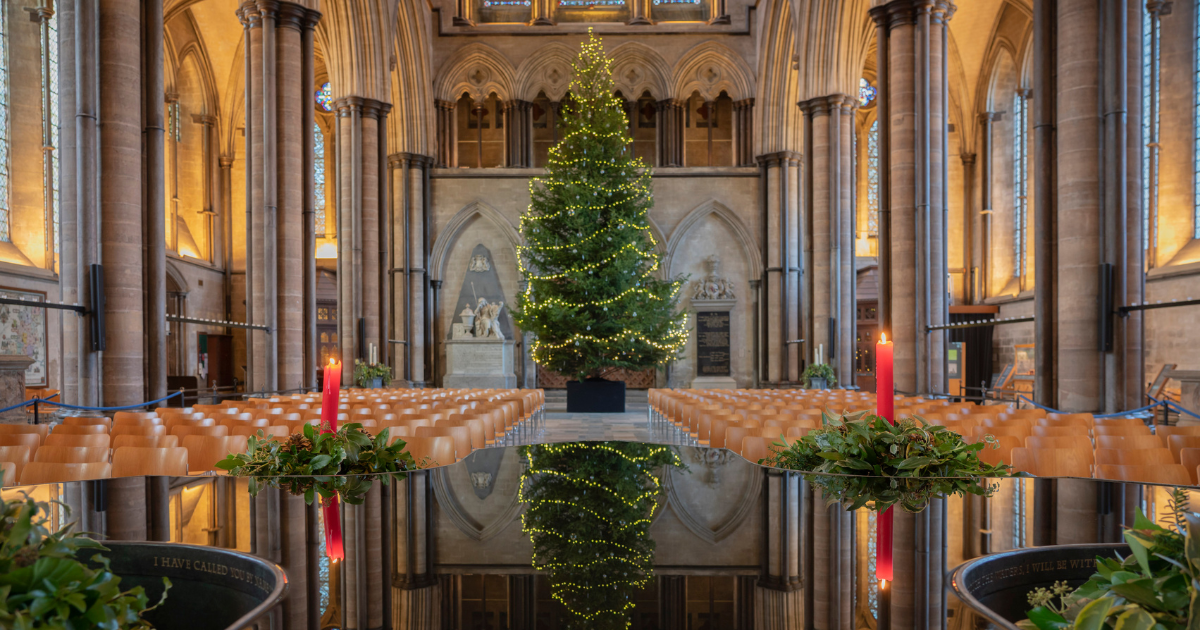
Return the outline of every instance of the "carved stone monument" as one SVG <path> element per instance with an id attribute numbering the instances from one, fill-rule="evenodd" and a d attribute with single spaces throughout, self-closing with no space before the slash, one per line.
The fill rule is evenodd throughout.
<path id="1" fill-rule="evenodd" d="M 695 282 L 691 301 L 694 312 L 696 337 L 696 372 L 690 387 L 697 389 L 736 389 L 737 384 L 731 373 L 731 361 L 730 340 L 732 311 L 737 302 L 732 283 L 720 275 L 720 258 L 714 254 L 705 261 L 707 276 Z"/>
<path id="2" fill-rule="evenodd" d="M 33 358 L 23 355 L 0 355 L 0 408 L 5 408 L 23 402 L 25 398 L 25 375 L 28 368 L 33 362 Z M 20 408 L 0 414 L 0 424 L 24 424 L 29 422 L 29 417 L 24 408 Z"/>
<path id="3" fill-rule="evenodd" d="M 517 382 L 514 367 L 515 342 L 508 333 L 510 329 L 498 277 L 491 260 L 491 253 L 482 245 L 477 245 L 469 260 L 459 300 L 463 307 L 458 315 L 460 322 L 451 324 L 451 337 L 446 343 L 447 370 L 442 384 L 449 388 L 516 388 Z"/>

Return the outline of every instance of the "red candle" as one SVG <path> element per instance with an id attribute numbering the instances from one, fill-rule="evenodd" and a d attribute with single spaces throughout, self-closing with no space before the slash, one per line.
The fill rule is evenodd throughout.
<path id="1" fill-rule="evenodd" d="M 893 424 L 895 419 L 894 412 L 893 348 L 893 344 L 886 339 L 886 334 L 881 334 L 880 340 L 876 346 L 876 364 L 875 368 L 876 378 L 877 414 Z"/>
<path id="2" fill-rule="evenodd" d="M 324 375 L 322 385 L 322 403 L 321 420 L 322 430 L 337 431 L 337 421 L 339 406 L 339 390 L 342 365 L 331 357 L 329 365 L 324 368 Z"/>
<path id="3" fill-rule="evenodd" d="M 343 539 L 340 524 L 339 498 L 336 494 L 328 500 L 322 499 L 322 505 L 326 544 L 327 557 L 335 561 L 344 559 Z"/>
<path id="4" fill-rule="evenodd" d="M 876 346 L 876 379 L 877 415 L 883 418 L 891 424 L 895 424 L 894 403 L 893 357 L 893 344 L 887 340 L 884 332 Z M 893 547 L 892 543 L 893 523 L 892 507 L 888 509 L 878 514 L 877 521 L 876 560 L 876 577 L 884 582 L 893 580 Z"/>

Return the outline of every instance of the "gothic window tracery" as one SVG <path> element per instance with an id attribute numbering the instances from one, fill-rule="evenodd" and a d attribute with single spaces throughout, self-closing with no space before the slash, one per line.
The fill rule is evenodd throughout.
<path id="1" fill-rule="evenodd" d="M 869 237 L 877 237 L 880 200 L 879 147 L 879 124 L 876 120 L 870 125 L 867 142 L 867 171 L 866 175 L 867 183 L 867 232 Z"/>
<path id="2" fill-rule="evenodd" d="M 871 85 L 871 83 L 865 78 L 860 78 L 859 91 L 858 98 L 860 107 L 868 107 L 873 103 L 877 95 L 877 88 Z"/>
<path id="3" fill-rule="evenodd" d="M 315 235 L 323 238 L 326 234 L 326 208 L 325 147 L 324 135 L 319 125 L 314 123 L 313 129 L 314 139 L 314 187 Z"/>
<path id="4" fill-rule="evenodd" d="M 1019 90 L 1013 98 L 1013 223 L 1013 276 L 1020 279 L 1025 275 L 1027 244 L 1028 190 L 1028 166 L 1027 145 L 1028 141 L 1027 126 L 1028 102 Z"/>
<path id="5" fill-rule="evenodd" d="M 10 188 L 9 143 L 10 138 L 9 121 L 9 104 L 10 100 L 9 75 L 8 26 L 6 10 L 0 6 L 0 241 L 11 242 L 10 223 Z"/>
<path id="6" fill-rule="evenodd" d="M 315 94 L 315 100 L 318 106 L 325 112 L 332 112 L 334 108 L 330 82 L 325 82 Z"/>
<path id="7" fill-rule="evenodd" d="M 1158 219 L 1157 204 L 1159 179 L 1157 162 L 1158 154 L 1158 134 L 1160 118 L 1159 103 L 1159 48 L 1157 38 L 1160 33 L 1157 17 L 1143 7 L 1142 36 L 1142 135 L 1146 144 L 1142 159 L 1143 235 L 1146 249 L 1146 261 L 1149 266 L 1155 266 L 1154 253 L 1156 248 Z"/>

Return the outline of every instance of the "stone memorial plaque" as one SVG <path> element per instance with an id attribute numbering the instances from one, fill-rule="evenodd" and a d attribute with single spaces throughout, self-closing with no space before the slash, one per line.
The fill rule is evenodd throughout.
<path id="1" fill-rule="evenodd" d="M 697 375 L 701 377 L 714 376 L 729 376 L 731 372 L 730 349 L 730 312 L 702 311 L 696 313 Z"/>

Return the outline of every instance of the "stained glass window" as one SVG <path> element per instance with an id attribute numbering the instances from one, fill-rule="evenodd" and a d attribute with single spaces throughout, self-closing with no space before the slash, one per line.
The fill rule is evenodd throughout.
<path id="1" fill-rule="evenodd" d="M 49 37 L 42 50 L 43 66 L 49 68 L 48 76 L 43 76 L 43 89 L 49 97 L 49 111 L 44 114 L 50 119 L 48 128 L 50 136 L 46 141 L 45 159 L 49 160 L 53 184 L 50 191 L 45 191 L 51 198 L 52 208 L 53 250 L 56 256 L 59 254 L 61 238 L 60 225 L 60 161 L 58 148 L 59 144 L 60 126 L 58 106 L 59 100 L 58 87 L 59 65 L 58 36 L 57 23 L 58 13 L 54 12 L 48 20 Z"/>
<path id="2" fill-rule="evenodd" d="M 880 201 L 879 146 L 879 127 L 878 120 L 874 120 L 869 128 L 867 144 L 867 232 L 869 236 L 877 236 Z"/>
<path id="3" fill-rule="evenodd" d="M 1152 264 L 1157 216 L 1158 169 L 1157 165 L 1159 112 L 1158 107 L 1158 53 L 1155 39 L 1158 34 L 1158 22 L 1151 12 L 1147 11 L 1143 3 L 1142 33 L 1143 37 L 1142 58 L 1142 117 L 1141 121 L 1143 138 L 1146 144 L 1142 159 L 1143 240 L 1147 251 L 1147 262 Z"/>
<path id="4" fill-rule="evenodd" d="M 314 186 L 315 232 L 318 237 L 324 237 L 326 230 L 326 215 L 325 210 L 326 204 L 325 155 L 324 136 L 320 126 L 314 123 L 313 133 L 314 137 Z"/>
<path id="5" fill-rule="evenodd" d="M 1013 192 L 1014 204 L 1013 227 L 1013 277 L 1023 277 L 1025 268 L 1025 256 L 1027 244 L 1026 229 L 1028 210 L 1027 110 L 1027 99 L 1019 92 L 1013 96 L 1013 169 L 1014 183 Z"/>
<path id="6" fill-rule="evenodd" d="M 878 515 L 875 510 L 868 510 L 867 557 L 868 572 L 867 579 L 868 605 L 872 618 L 878 619 L 879 605 L 879 585 L 877 577 L 877 547 Z"/>
<path id="7" fill-rule="evenodd" d="M 1200 239 L 1200 65 L 1197 65 L 1194 70 L 1194 111 L 1195 115 L 1194 130 L 1194 217 L 1193 238 Z M 1195 37 L 1194 54 L 1196 64 L 1200 64 L 1200 22 L 1195 27 Z M 1196 3 L 1197 17 L 1200 17 L 1200 3 Z M 1154 19 L 1157 29 L 1158 20 Z"/>
<path id="8" fill-rule="evenodd" d="M 859 94 L 858 99 L 861 107 L 865 107 L 871 104 L 875 99 L 877 95 L 877 88 L 871 85 L 869 81 L 865 78 L 860 78 Z"/>
<path id="9" fill-rule="evenodd" d="M 325 82 L 316 93 L 315 96 L 316 103 L 326 112 L 332 112 L 334 108 L 332 96 L 331 86 L 330 82 Z"/>
<path id="10" fill-rule="evenodd" d="M 582 8 L 612 6 L 621 6 L 625 4 L 625 0 L 559 0 L 559 6 L 567 8 Z"/>
<path id="11" fill-rule="evenodd" d="M 9 58 L 8 51 L 6 10 L 0 4 L 0 241 L 11 242 L 10 228 L 9 183 L 9 79 L 8 66 Z"/>

